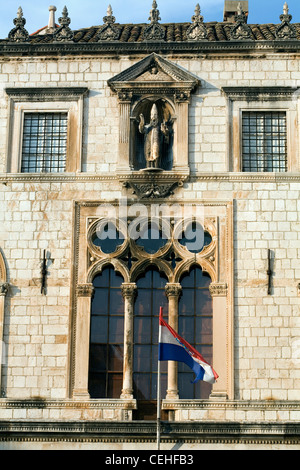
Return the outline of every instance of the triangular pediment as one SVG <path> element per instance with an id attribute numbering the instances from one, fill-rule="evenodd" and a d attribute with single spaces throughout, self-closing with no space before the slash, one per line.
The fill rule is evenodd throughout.
<path id="1" fill-rule="evenodd" d="M 161 84 L 171 83 L 179 85 L 188 86 L 191 90 L 198 85 L 200 81 L 197 77 L 176 64 L 154 53 L 148 56 L 109 80 L 108 83 L 111 88 L 116 91 L 122 87 L 122 85 L 129 85 L 134 86 L 135 83 L 137 87 L 143 83 L 145 84 L 149 83 L 158 85 Z"/>

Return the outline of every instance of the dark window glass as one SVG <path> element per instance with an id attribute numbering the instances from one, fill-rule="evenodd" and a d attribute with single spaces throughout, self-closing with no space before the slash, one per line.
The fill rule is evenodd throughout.
<path id="1" fill-rule="evenodd" d="M 205 246 L 207 246 L 211 243 L 212 239 L 211 235 L 205 231 L 200 223 L 196 222 L 192 222 L 187 226 L 183 232 L 182 236 L 179 240 L 180 244 L 186 247 L 190 252 L 195 253 L 201 252 Z"/>
<path id="2" fill-rule="evenodd" d="M 246 172 L 283 172 L 287 171 L 287 137 L 286 116 L 286 112 L 243 112 L 242 117 L 242 169 Z"/>
<path id="3" fill-rule="evenodd" d="M 124 235 L 119 231 L 117 229 L 115 225 L 112 221 L 107 221 L 107 224 L 102 226 L 97 230 L 92 239 L 93 244 L 101 249 L 103 253 L 107 254 L 115 252 L 117 248 L 123 244 L 124 240 Z"/>
<path id="4" fill-rule="evenodd" d="M 134 229 L 138 232 L 139 236 L 136 240 L 136 244 L 141 247 L 143 247 L 146 252 L 150 254 L 154 254 L 155 253 L 166 244 L 168 235 L 163 233 L 163 232 L 158 226 L 155 222 L 153 222 L 146 225 L 146 227 L 141 228 L 140 230 L 138 226 Z"/>
<path id="5" fill-rule="evenodd" d="M 23 134 L 22 157 L 22 162 L 21 171 L 26 173 L 29 172 L 64 172 L 66 169 L 67 130 L 67 113 L 25 113 L 24 118 Z"/>
<path id="6" fill-rule="evenodd" d="M 134 315 L 134 371 L 133 376 L 135 397 L 139 400 L 156 400 L 157 396 L 157 376 L 158 354 L 158 342 L 159 312 L 160 306 L 164 308 L 165 313 L 168 313 L 167 298 L 165 294 L 165 285 L 168 280 L 154 268 L 146 271 L 142 277 L 137 280 L 137 284 L 138 292 L 135 304 Z M 162 361 L 161 366 L 162 373 L 161 375 L 162 389 L 162 394 L 166 393 L 167 381 L 167 363 Z"/>
<path id="7" fill-rule="evenodd" d="M 183 288 L 179 303 L 179 334 L 195 348 L 204 358 L 208 363 L 212 364 L 212 342 L 213 338 L 212 333 L 212 299 L 209 291 L 210 277 L 199 268 L 194 266 L 191 271 L 183 276 L 181 280 L 181 284 Z M 195 377 L 194 373 L 184 364 L 178 363 L 178 375 L 179 395 L 181 399 L 207 399 L 211 392 L 212 387 L 210 384 L 200 381 L 195 384 L 191 384 Z"/>
<path id="8" fill-rule="evenodd" d="M 124 330 L 124 308 L 123 299 L 121 293 L 121 286 L 123 279 L 112 267 L 104 268 L 102 273 L 96 276 L 93 283 L 95 290 L 92 301 L 91 314 L 90 349 L 89 374 L 89 391 L 91 398 L 119 398 L 122 390 L 122 381 Z"/>

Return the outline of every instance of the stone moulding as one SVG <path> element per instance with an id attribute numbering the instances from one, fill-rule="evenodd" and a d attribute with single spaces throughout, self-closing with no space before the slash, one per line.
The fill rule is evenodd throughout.
<path id="1" fill-rule="evenodd" d="M 28 87 L 19 88 L 6 88 L 5 91 L 8 96 L 12 99 L 16 101 L 39 101 L 52 100 L 52 101 L 59 100 L 71 101 L 80 97 L 88 92 L 88 87 Z"/>
<path id="2" fill-rule="evenodd" d="M 300 41 L 296 39 L 252 40 L 247 40 L 218 41 L 192 41 L 180 42 L 172 41 L 168 42 L 156 41 L 151 41 L 123 43 L 116 41 L 102 41 L 97 43 L 81 42 L 68 43 L 60 42 L 33 44 L 29 42 L 21 43 L 12 43 L 7 40 L 0 40 L 0 55 L 7 56 L 42 55 L 46 54 L 53 55 L 68 55 L 97 54 L 102 53 L 115 55 L 118 54 L 143 54 L 151 52 L 181 54 L 185 53 L 200 54 L 220 53 L 223 55 L 232 52 L 250 54 L 248 53 L 283 52 L 288 53 L 289 51 L 296 52 L 300 50 Z"/>
<path id="3" fill-rule="evenodd" d="M 141 422 L 108 422 L 75 421 L 71 422 L 37 422 L 17 420 L 13 422 L 0 422 L 0 442 L 17 442 L 21 444 L 25 442 L 72 442 L 107 443 L 111 442 L 120 443 L 135 443 L 136 445 L 146 443 L 156 443 L 156 425 L 155 421 Z M 188 422 L 182 423 L 162 422 L 161 431 L 161 438 L 163 443 L 208 444 L 245 444 L 282 445 L 286 446 L 300 444 L 300 433 L 299 426 L 295 423 L 285 423 L 271 422 L 263 423 L 251 422 L 247 423 L 235 422 L 227 423 L 216 421 L 214 422 Z"/>
<path id="4" fill-rule="evenodd" d="M 244 86 L 246 87 L 223 87 L 222 89 L 225 94 L 232 100 L 236 100 L 238 101 L 242 100 L 249 101 L 257 101 L 263 99 L 270 101 L 277 101 L 290 99 L 298 93 L 299 87 L 279 86 L 272 86 L 250 87 Z"/>
<path id="5" fill-rule="evenodd" d="M 134 177 L 134 173 L 122 176 L 118 175 L 104 174 L 91 174 L 82 172 L 82 173 L 51 174 L 49 173 L 30 174 L 18 173 L 4 173 L 0 174 L 0 183 L 6 185 L 11 183 L 34 182 L 38 183 L 43 182 L 59 182 L 63 183 L 76 182 L 107 182 L 120 180 L 121 185 L 130 176 Z M 198 173 L 193 173 L 187 178 L 190 183 L 205 181 L 249 182 L 272 182 L 276 183 L 285 182 L 300 182 L 300 172 L 292 173 L 252 173 L 232 172 L 208 173 L 196 172 Z"/>

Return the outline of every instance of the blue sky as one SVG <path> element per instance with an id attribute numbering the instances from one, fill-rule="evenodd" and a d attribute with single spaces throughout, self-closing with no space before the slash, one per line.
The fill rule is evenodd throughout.
<path id="1" fill-rule="evenodd" d="M 50 0 L 0 0 L 0 38 L 6 38 L 10 30 L 14 27 L 13 22 L 19 6 L 21 6 L 27 21 L 26 27 L 30 34 L 48 23 L 49 11 L 49 4 L 57 7 L 56 20 L 60 15 L 65 4 L 69 11 L 69 15 L 72 21 L 71 28 L 76 29 L 102 24 L 109 3 L 111 3 L 115 17 L 118 23 L 147 23 L 153 0 L 142 1 L 138 0 L 68 0 Z M 157 0 L 162 23 L 190 21 L 198 0 Z M 249 0 L 249 23 L 279 23 L 279 17 L 283 9 L 284 0 Z M 204 21 L 222 21 L 223 17 L 224 0 L 199 0 Z M 290 12 L 293 16 L 292 22 L 300 22 L 300 0 L 290 0 L 288 3 Z"/>

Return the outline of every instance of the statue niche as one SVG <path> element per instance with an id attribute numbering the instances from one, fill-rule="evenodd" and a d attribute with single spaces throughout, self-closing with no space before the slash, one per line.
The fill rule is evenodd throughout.
<path id="1" fill-rule="evenodd" d="M 168 105 L 162 100 L 153 101 L 147 100 L 139 104 L 136 109 L 135 130 L 135 146 L 133 166 L 135 170 L 146 170 L 150 171 L 161 170 L 172 171 L 173 163 L 173 124 L 170 110 Z"/>

